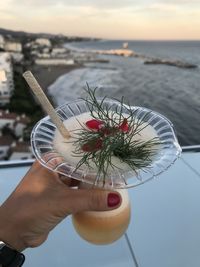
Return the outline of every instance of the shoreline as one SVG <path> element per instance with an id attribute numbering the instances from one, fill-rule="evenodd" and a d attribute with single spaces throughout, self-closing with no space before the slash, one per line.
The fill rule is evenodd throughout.
<path id="1" fill-rule="evenodd" d="M 84 66 L 80 64 L 75 64 L 73 65 L 66 65 L 48 66 L 34 65 L 28 68 L 30 69 L 30 70 L 36 78 L 41 86 L 44 90 L 44 92 L 48 94 L 48 87 L 54 83 L 59 77 L 70 72 L 71 71 L 78 69 L 85 67 Z"/>

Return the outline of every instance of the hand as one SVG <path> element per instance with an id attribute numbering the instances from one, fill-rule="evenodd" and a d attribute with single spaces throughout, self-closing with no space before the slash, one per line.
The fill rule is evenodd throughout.
<path id="1" fill-rule="evenodd" d="M 2 240 L 9 245 L 19 251 L 21 251 L 28 247 L 35 247 L 41 245 L 47 238 L 50 231 L 68 215 L 87 210 L 96 211 L 101 211 L 110 210 L 119 207 L 121 200 L 120 195 L 116 192 L 101 190 L 78 189 L 70 188 L 70 183 L 72 184 L 74 180 L 66 179 L 61 179 L 58 174 L 47 169 L 42 166 L 36 161 L 14 191 L 0 208 L 0 240 Z"/>

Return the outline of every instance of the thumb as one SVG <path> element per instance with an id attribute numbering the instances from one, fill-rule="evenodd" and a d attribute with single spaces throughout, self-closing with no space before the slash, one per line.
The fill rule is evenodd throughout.
<path id="1" fill-rule="evenodd" d="M 68 203 L 70 203 L 70 210 L 67 211 L 71 213 L 72 214 L 83 211 L 106 211 L 111 210 L 117 208 L 121 205 L 121 197 L 119 193 L 115 191 L 109 191 L 97 189 L 80 189 L 74 190 L 76 189 L 71 189 L 70 192 L 70 196 L 68 193 Z"/>

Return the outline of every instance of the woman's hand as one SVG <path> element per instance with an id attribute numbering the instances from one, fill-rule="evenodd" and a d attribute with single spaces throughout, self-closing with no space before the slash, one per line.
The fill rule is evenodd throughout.
<path id="1" fill-rule="evenodd" d="M 69 179 L 65 179 L 59 178 L 59 175 L 43 167 L 36 161 L 14 191 L 0 208 L 0 240 L 2 240 L 9 245 L 19 251 L 21 251 L 28 247 L 35 247 L 41 245 L 47 238 L 50 231 L 68 215 L 87 210 L 94 211 L 101 211 L 110 210 L 119 207 L 121 200 L 120 195 L 116 192 L 101 190 L 75 189 L 70 187 L 74 181 Z"/>

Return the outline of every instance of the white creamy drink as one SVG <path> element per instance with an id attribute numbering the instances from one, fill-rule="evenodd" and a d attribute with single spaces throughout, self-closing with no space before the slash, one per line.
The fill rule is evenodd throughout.
<path id="1" fill-rule="evenodd" d="M 75 148 L 76 147 L 72 144 L 75 140 L 74 136 L 77 131 L 83 127 L 87 128 L 88 127 L 84 124 L 88 121 L 92 119 L 91 113 L 87 112 L 80 115 L 72 117 L 64 121 L 64 124 L 70 133 L 71 134 L 71 138 L 67 139 L 63 138 L 63 137 L 58 130 L 56 130 L 55 135 L 54 142 L 54 146 L 56 150 L 66 161 L 68 163 L 75 166 L 79 161 L 81 158 L 81 154 L 80 157 L 74 156 L 73 150 L 74 152 Z M 157 137 L 156 130 L 155 132 L 154 128 L 146 123 L 142 123 L 144 124 L 140 127 L 143 128 L 138 134 L 134 135 L 133 140 L 147 141 Z M 112 156 L 112 163 L 119 168 L 126 171 L 126 170 L 130 170 L 130 168 L 127 164 L 122 162 L 118 157 Z M 91 165 L 94 169 L 94 171 L 96 167 L 92 162 Z M 128 116 L 125 113 L 124 116 Z"/>
<path id="2" fill-rule="evenodd" d="M 101 245 L 105 244 L 109 244 L 115 241 L 121 237 L 124 233 L 129 225 L 130 219 L 130 205 L 128 193 L 127 189 L 115 190 L 120 193 L 122 201 L 120 207 L 116 209 L 110 211 L 96 212 L 90 212 L 92 211 L 77 213 L 72 216 L 74 226 L 78 234 L 84 239 L 92 243 Z M 64 124 L 70 133 L 71 138 L 65 140 L 58 131 L 55 132 L 54 147 L 59 154 L 62 155 L 67 163 L 73 165 L 71 166 L 76 166 L 81 159 L 81 153 L 79 157 L 74 156 L 75 145 L 74 147 L 73 143 L 75 140 L 75 134 L 84 127 L 87 129 L 86 121 L 87 122 L 94 119 L 89 112 L 76 116 L 72 117 L 65 121 L 64 120 Z M 153 138 L 157 137 L 156 132 L 150 125 L 143 123 L 140 127 L 141 127 L 141 131 L 133 136 L 132 140 L 148 141 L 153 139 Z M 130 166 L 126 163 L 122 162 L 119 158 L 113 155 L 111 158 L 111 162 L 118 168 L 125 172 L 125 171 L 130 170 Z M 92 162 L 89 162 L 94 171 L 98 171 L 98 167 Z M 91 188 L 91 184 L 89 187 L 87 184 L 81 184 L 79 188 Z M 112 167 L 108 167 L 108 173 L 113 171 Z M 120 115 L 116 115 L 114 119 L 118 119 Z M 129 115 L 123 114 L 124 118 Z M 100 190 L 98 189 L 90 189 L 93 190 Z"/>

